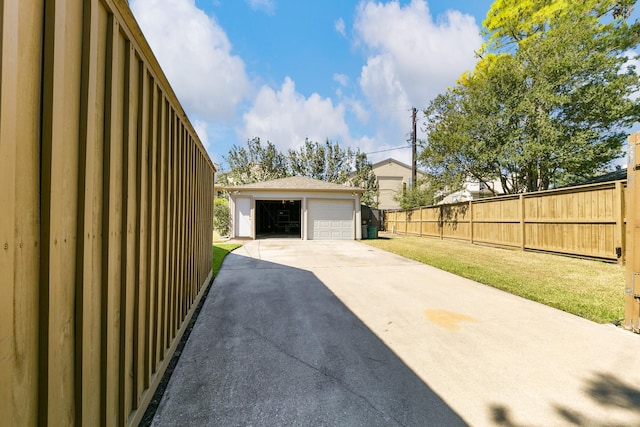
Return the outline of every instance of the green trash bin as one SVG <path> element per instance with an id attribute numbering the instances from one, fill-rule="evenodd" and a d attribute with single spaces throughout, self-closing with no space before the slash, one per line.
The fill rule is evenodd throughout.
<path id="1" fill-rule="evenodd" d="M 378 236 L 378 228 L 375 226 L 369 226 L 368 229 L 368 238 L 371 239 L 376 239 Z"/>

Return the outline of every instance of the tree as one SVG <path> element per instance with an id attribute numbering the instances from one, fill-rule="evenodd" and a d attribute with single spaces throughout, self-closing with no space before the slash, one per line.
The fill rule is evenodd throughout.
<path id="1" fill-rule="evenodd" d="M 247 141 L 247 148 L 234 145 L 225 159 L 229 165 L 229 171 L 220 173 L 218 179 L 223 185 L 241 185 L 264 181 L 281 178 L 288 176 L 288 160 L 271 142 L 267 141 L 266 146 L 262 146 L 260 138 L 254 138 Z"/>
<path id="2" fill-rule="evenodd" d="M 463 75 L 456 86 L 434 99 L 426 111 L 428 140 L 420 154 L 420 162 L 445 186 L 452 187 L 469 177 L 485 182 L 499 178 L 508 193 L 539 190 L 593 176 L 621 154 L 621 147 L 626 137 L 624 130 L 640 118 L 640 108 L 631 95 L 640 88 L 638 76 L 633 68 L 626 66 L 630 50 L 638 45 L 639 23 L 627 23 L 628 9 L 636 2 L 604 0 L 497 0 L 492 6 L 484 23 L 488 38 L 474 71 Z"/>
<path id="3" fill-rule="evenodd" d="M 354 163 L 354 172 L 350 173 L 349 181 L 352 186 L 363 188 L 365 191 L 361 198 L 361 204 L 374 208 L 378 208 L 379 186 L 377 178 L 373 171 L 372 164 L 367 159 L 366 154 L 357 150 L 352 156 Z"/>
<path id="4" fill-rule="evenodd" d="M 359 149 L 354 151 L 350 148 L 342 149 L 337 142 L 332 143 L 328 140 L 323 144 L 306 139 L 304 145 L 298 150 L 289 150 L 288 155 L 291 174 L 341 184 L 349 183 L 351 185 L 365 189 L 361 202 L 367 206 L 376 207 L 379 193 L 378 184 L 370 162 L 368 161 L 365 153 L 361 153 Z"/>
<path id="5" fill-rule="evenodd" d="M 363 204 L 373 207 L 377 207 L 379 191 L 377 180 L 365 153 L 361 153 L 360 150 L 342 149 L 337 142 L 332 143 L 328 140 L 323 144 L 306 139 L 303 145 L 297 150 L 289 150 L 286 155 L 282 153 L 269 141 L 264 147 L 258 137 L 247 141 L 247 148 L 234 145 L 225 158 L 229 165 L 229 171 L 218 174 L 218 182 L 224 185 L 241 185 L 292 176 L 302 176 L 339 184 L 348 184 L 365 189 L 361 200 Z"/>
<path id="6" fill-rule="evenodd" d="M 323 144 L 305 139 L 304 144 L 297 150 L 289 150 L 288 154 L 290 170 L 292 175 L 303 176 L 324 181 L 342 184 L 347 181 L 347 175 L 351 172 L 349 162 L 349 158 L 352 154 L 350 150 L 343 150 L 337 142 L 332 143 L 328 140 Z"/>
<path id="7" fill-rule="evenodd" d="M 220 236 L 228 236 L 230 229 L 230 211 L 228 199 L 219 197 L 214 199 L 214 215 L 213 224 L 214 230 L 220 234 Z"/>
<path id="8" fill-rule="evenodd" d="M 410 209 L 423 206 L 430 206 L 434 204 L 434 195 L 433 186 L 429 183 L 428 179 L 418 179 L 416 185 L 408 186 L 403 185 L 402 191 L 397 192 L 392 198 L 398 203 L 402 209 Z"/>

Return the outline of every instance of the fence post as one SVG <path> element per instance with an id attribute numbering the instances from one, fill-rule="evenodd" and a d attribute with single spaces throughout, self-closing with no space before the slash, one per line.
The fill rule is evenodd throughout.
<path id="1" fill-rule="evenodd" d="M 406 235 L 410 234 L 408 232 L 409 214 L 409 209 L 407 209 L 404 211 L 405 217 L 405 235 Z"/>
<path id="2" fill-rule="evenodd" d="M 521 250 L 525 250 L 526 246 L 525 241 L 526 243 L 525 234 L 525 204 L 524 195 L 520 193 L 519 197 L 520 201 L 520 213 L 521 235 Z"/>
<path id="3" fill-rule="evenodd" d="M 438 221 L 440 238 L 442 241 L 443 239 L 444 217 L 443 214 L 443 206 L 445 205 L 440 205 L 439 208 L 439 223 Z"/>
<path id="4" fill-rule="evenodd" d="M 618 257 L 618 264 L 623 264 L 626 256 L 625 239 L 625 207 L 624 188 L 621 181 L 617 181 L 615 184 L 616 188 L 615 194 L 617 199 L 614 206 L 617 211 L 615 214 L 616 221 L 615 238 L 615 246 L 616 254 Z"/>
<path id="5" fill-rule="evenodd" d="M 473 234 L 473 202 L 471 199 L 469 202 L 469 228 L 470 242 L 472 245 L 474 241 Z"/>
<path id="6" fill-rule="evenodd" d="M 629 156 L 627 173 L 628 179 L 626 203 L 627 257 L 625 297 L 625 316 L 624 327 L 637 333 L 640 332 L 640 211 L 640 186 L 636 179 L 640 178 L 640 156 L 637 151 L 640 145 L 640 131 L 629 137 L 628 149 L 629 151 Z"/>

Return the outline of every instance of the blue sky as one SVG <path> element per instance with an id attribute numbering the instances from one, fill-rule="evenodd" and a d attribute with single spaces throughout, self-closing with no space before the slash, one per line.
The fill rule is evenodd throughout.
<path id="1" fill-rule="evenodd" d="M 213 161 L 225 169 L 224 158 L 233 145 L 244 145 L 247 139 L 255 137 L 270 141 L 283 151 L 299 148 L 306 138 L 316 141 L 338 141 L 342 147 L 360 148 L 374 162 L 390 157 L 409 163 L 411 154 L 407 142 L 411 128 L 411 107 L 423 108 L 438 94 L 454 83 L 461 73 L 474 67 L 474 53 L 481 45 L 481 25 L 492 0 L 423 0 L 401 1 L 339 0 L 131 0 L 130 5 L 147 39 Z"/>

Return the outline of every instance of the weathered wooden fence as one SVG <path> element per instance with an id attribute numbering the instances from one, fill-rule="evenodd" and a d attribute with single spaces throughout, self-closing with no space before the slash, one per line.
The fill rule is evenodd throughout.
<path id="1" fill-rule="evenodd" d="M 144 412 L 211 274 L 211 238 L 214 174 L 215 170 L 135 22 L 125 0 L 0 0 L 0 406 L 0 426 L 62 425 L 136 425 Z"/>
<path id="2" fill-rule="evenodd" d="M 623 261 L 625 244 L 624 208 L 625 194 L 625 181 L 614 182 L 477 200 L 461 203 L 417 208 L 410 210 L 385 212 L 385 229 L 395 233 L 466 241 L 474 243 L 543 251 L 609 260 Z"/>

